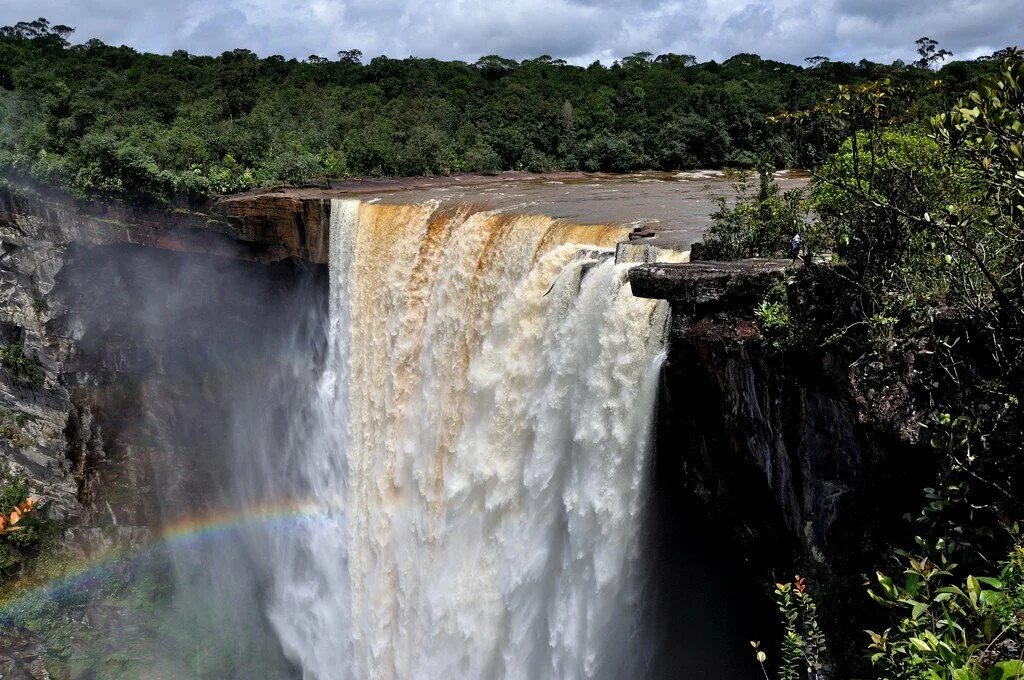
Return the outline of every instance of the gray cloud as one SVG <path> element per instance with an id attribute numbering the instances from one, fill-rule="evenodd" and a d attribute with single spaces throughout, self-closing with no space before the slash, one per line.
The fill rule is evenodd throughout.
<path id="1" fill-rule="evenodd" d="M 312 54 L 333 57 L 339 49 L 359 48 L 368 56 L 422 56 L 471 60 L 492 52 L 517 59 L 547 54 L 582 64 L 598 59 L 606 62 L 637 51 L 690 53 L 701 59 L 721 59 L 740 52 L 755 52 L 767 58 L 796 62 L 815 54 L 845 59 L 908 60 L 914 57 L 913 40 L 926 34 L 960 57 L 975 57 L 1024 39 L 1024 12 L 1019 0 L 144 0 L 6 0 L 0 6 L 0 25 L 42 16 L 77 28 L 76 40 L 98 37 L 111 44 L 127 44 L 141 50 L 168 53 L 176 48 L 213 55 L 234 47 L 247 47 L 262 55 L 277 54 L 302 58 Z"/>

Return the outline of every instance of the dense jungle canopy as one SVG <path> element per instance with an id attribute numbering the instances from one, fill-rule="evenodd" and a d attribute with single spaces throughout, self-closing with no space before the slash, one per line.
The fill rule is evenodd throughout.
<path id="1" fill-rule="evenodd" d="M 609 65 L 576 66 L 547 56 L 521 61 L 487 55 L 474 63 L 418 58 L 377 57 L 364 64 L 358 50 L 343 51 L 331 58 L 312 55 L 303 61 L 237 49 L 212 58 L 177 51 L 170 55 L 149 54 L 93 39 L 74 45 L 72 28 L 39 19 L 0 29 L 0 167 L 4 175 L 59 186 L 79 195 L 167 199 L 173 196 L 200 197 L 263 185 L 362 175 L 414 175 L 501 171 L 678 169 L 769 164 L 808 167 L 820 162 L 849 132 L 841 126 L 771 126 L 765 121 L 779 111 L 807 109 L 839 85 L 890 78 L 907 82 L 922 94 L 907 115 L 916 118 L 946 108 L 982 72 L 991 69 L 991 60 L 948 63 L 941 71 L 944 87 L 928 89 L 936 75 L 926 58 L 915 64 L 845 63 L 814 56 L 803 66 L 765 60 L 750 53 L 701 64 L 689 55 L 636 53 Z"/>

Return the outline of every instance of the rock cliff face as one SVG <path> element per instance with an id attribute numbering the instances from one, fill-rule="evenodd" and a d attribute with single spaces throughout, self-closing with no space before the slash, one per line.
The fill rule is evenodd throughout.
<path id="1" fill-rule="evenodd" d="M 0 186 L 0 226 L 6 248 L 21 247 L 43 239 L 58 249 L 72 243 L 94 245 L 131 244 L 181 252 L 191 252 L 266 262 L 296 258 L 326 264 L 329 198 L 296 197 L 293 193 L 272 191 L 212 201 L 192 209 L 135 205 L 119 202 L 108 203 L 78 200 L 66 195 L 16 192 Z"/>
<path id="2" fill-rule="evenodd" d="M 304 279 L 320 277 L 318 263 L 326 262 L 327 201 L 263 195 L 244 202 L 217 202 L 198 210 L 162 210 L 128 205 L 81 202 L 65 196 L 27 195 L 0 188 L 0 419 L 0 457 L 26 476 L 57 517 L 91 523 L 101 517 L 126 524 L 145 522 L 147 484 L 151 484 L 153 437 L 140 417 L 140 399 L 152 398 L 157 384 L 188 372 L 178 357 L 199 355 L 203 344 L 201 324 L 209 324 L 209 331 L 258 338 L 289 312 L 285 299 Z M 183 398 L 203 394 L 199 379 L 172 382 Z M 176 313 L 180 323 L 154 323 Z"/>
<path id="3" fill-rule="evenodd" d="M 924 452 L 874 419 L 869 405 L 858 400 L 847 360 L 825 351 L 798 354 L 777 352 L 759 342 L 754 311 L 771 287 L 794 280 L 788 261 L 753 260 L 729 263 L 699 262 L 672 265 L 646 264 L 629 272 L 634 295 L 669 300 L 673 312 L 658 420 L 657 458 L 681 489 L 694 496 L 717 527 L 728 533 L 760 578 L 783 578 L 796 567 L 855 574 L 887 529 L 874 524 L 877 517 L 895 517 L 919 499 L 907 482 Z"/>

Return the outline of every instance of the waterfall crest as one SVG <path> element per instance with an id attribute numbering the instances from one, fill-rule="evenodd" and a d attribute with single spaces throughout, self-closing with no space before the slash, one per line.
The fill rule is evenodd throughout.
<path id="1" fill-rule="evenodd" d="M 638 629 L 639 531 L 655 394 L 667 311 L 663 303 L 635 298 L 612 252 L 625 231 L 611 227 L 572 225 L 541 216 L 504 215 L 468 208 L 439 210 L 435 205 L 399 206 L 333 200 L 331 214 L 329 344 L 322 378 L 305 432 L 286 454 L 298 480 L 295 487 L 322 508 L 287 535 L 276 538 L 268 615 L 286 653 L 308 678 L 618 678 L 636 676 L 642 652 Z"/>

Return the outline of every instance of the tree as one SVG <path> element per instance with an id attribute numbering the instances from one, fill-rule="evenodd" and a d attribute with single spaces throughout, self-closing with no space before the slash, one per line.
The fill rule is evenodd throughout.
<path id="1" fill-rule="evenodd" d="M 361 65 L 363 53 L 357 49 L 350 49 L 348 50 L 342 50 L 337 52 L 338 59 L 339 63 L 357 65 Z"/>
<path id="2" fill-rule="evenodd" d="M 621 66 L 625 68 L 645 68 L 652 63 L 653 53 L 642 51 L 640 52 L 636 52 L 626 57 L 622 58 L 621 62 Z"/>
<path id="3" fill-rule="evenodd" d="M 953 53 L 945 49 L 939 49 L 937 41 L 928 37 L 922 37 L 915 41 L 919 58 L 915 63 L 916 67 L 930 69 L 936 64 L 943 61 L 948 57 L 953 56 Z"/>

